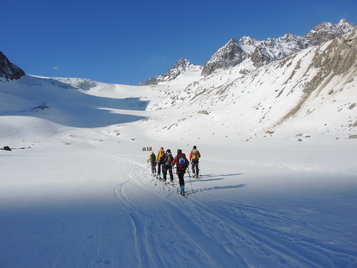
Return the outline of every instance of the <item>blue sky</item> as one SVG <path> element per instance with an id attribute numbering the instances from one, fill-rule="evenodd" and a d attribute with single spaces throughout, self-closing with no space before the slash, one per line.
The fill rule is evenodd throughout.
<path id="1" fill-rule="evenodd" d="M 1 20 L 0 50 L 13 62 L 29 74 L 45 76 L 90 78 L 96 81 L 134 85 L 166 72 L 181 58 L 188 58 L 192 63 L 203 65 L 221 47 L 232 38 L 240 38 L 246 34 L 260 41 L 270 37 L 278 37 L 286 33 L 302 35 L 308 32 L 317 24 L 323 22 L 338 23 L 340 19 L 344 18 L 357 25 L 357 0 L 302 0 L 298 1 L 276 0 L 248 0 L 244 1 L 222 0 L 217 1 L 207 0 L 76 0 L 0 0 Z"/>

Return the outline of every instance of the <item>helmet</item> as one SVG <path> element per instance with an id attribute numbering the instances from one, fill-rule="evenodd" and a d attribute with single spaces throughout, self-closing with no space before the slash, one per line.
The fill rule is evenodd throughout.
<path id="1" fill-rule="evenodd" d="M 197 149 L 197 147 L 195 146 L 193 146 L 193 149 Z"/>

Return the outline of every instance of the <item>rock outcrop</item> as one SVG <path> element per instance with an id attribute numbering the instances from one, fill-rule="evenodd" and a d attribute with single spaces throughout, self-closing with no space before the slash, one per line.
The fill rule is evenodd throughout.
<path id="1" fill-rule="evenodd" d="M 19 79 L 26 74 L 25 73 L 21 68 L 10 62 L 6 56 L 0 51 L 0 77 L 4 78 L 7 80 L 14 80 Z"/>

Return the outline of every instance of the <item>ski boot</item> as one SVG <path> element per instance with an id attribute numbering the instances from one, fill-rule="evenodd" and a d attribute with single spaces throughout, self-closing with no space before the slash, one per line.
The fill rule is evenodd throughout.
<path id="1" fill-rule="evenodd" d="M 180 193 L 181 195 L 185 195 L 185 186 L 184 185 L 180 185 Z"/>

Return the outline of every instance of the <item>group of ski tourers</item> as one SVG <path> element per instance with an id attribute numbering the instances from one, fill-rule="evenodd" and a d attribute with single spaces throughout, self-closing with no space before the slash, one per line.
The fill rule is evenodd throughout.
<path id="1" fill-rule="evenodd" d="M 194 178 L 199 178 L 199 159 L 201 155 L 196 146 L 194 146 L 189 155 L 189 161 L 186 156 L 181 149 L 177 149 L 177 154 L 174 158 L 170 149 L 167 149 L 166 152 L 162 146 L 156 156 L 153 151 L 150 155 L 148 161 L 151 166 L 152 175 L 165 182 L 167 182 L 167 173 L 169 173 L 170 179 L 171 184 L 174 178 L 173 175 L 173 169 L 176 165 L 176 172 L 178 176 L 179 180 L 179 191 L 183 196 L 185 193 L 185 188 L 184 175 L 188 169 L 191 161 L 191 165 L 192 173 Z"/>

